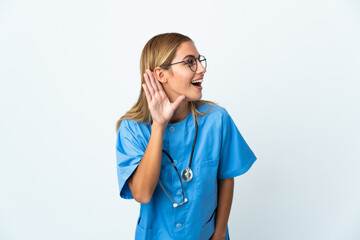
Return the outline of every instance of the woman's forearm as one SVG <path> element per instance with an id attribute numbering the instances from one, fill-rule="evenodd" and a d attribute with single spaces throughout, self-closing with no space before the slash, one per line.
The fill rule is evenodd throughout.
<path id="1" fill-rule="evenodd" d="M 161 166 L 162 154 L 163 137 L 165 130 L 166 126 L 159 126 L 153 123 L 151 127 L 152 129 L 150 139 L 147 146 L 144 154 L 138 166 L 128 180 L 129 187 L 133 195 L 135 200 L 140 203 L 148 203 L 151 199 L 159 178 Z"/>
<path id="2" fill-rule="evenodd" d="M 217 209 L 216 222 L 215 231 L 213 237 L 218 237 L 224 239 L 226 235 L 227 225 L 230 213 L 232 203 L 234 187 L 234 178 L 230 178 L 226 179 L 219 179 L 218 182 L 218 202 Z"/>

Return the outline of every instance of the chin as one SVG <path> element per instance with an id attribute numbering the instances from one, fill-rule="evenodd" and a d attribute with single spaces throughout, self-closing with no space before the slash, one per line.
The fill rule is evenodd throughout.
<path id="1" fill-rule="evenodd" d="M 190 101 L 194 101 L 201 100 L 202 96 L 201 92 L 199 96 L 199 97 L 192 98 L 186 97 L 186 100 Z"/>

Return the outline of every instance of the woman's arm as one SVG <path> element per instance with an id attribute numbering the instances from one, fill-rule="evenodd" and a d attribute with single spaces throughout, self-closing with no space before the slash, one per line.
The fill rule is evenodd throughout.
<path id="1" fill-rule="evenodd" d="M 160 174 L 162 153 L 163 137 L 166 126 L 159 126 L 155 124 L 152 124 L 152 129 L 151 136 L 144 154 L 139 164 L 133 173 L 129 178 L 127 182 L 135 200 L 140 203 L 146 203 L 150 202 L 153 193 L 157 184 Z"/>
<path id="2" fill-rule="evenodd" d="M 210 239 L 211 240 L 224 240 L 226 236 L 227 225 L 230 213 L 232 203 L 234 186 L 234 178 L 229 178 L 227 179 L 219 179 L 218 182 L 218 202 L 217 209 L 216 222 L 215 231 L 213 235 Z"/>
<path id="3" fill-rule="evenodd" d="M 146 95 L 149 109 L 150 110 L 153 122 L 151 126 L 151 136 L 143 156 L 139 164 L 133 173 L 129 178 L 127 182 L 135 200 L 141 203 L 149 203 L 151 199 L 159 178 L 161 166 L 162 153 L 163 137 L 167 124 L 174 114 L 175 110 L 185 98 L 185 96 L 181 95 L 176 99 L 174 103 L 171 103 L 167 95 L 161 85 L 159 80 L 156 79 L 150 69 L 146 69 L 146 73 L 144 73 L 146 84 L 142 84 Z"/>

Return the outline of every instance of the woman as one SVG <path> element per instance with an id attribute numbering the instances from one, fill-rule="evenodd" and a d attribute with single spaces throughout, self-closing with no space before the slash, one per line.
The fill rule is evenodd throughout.
<path id="1" fill-rule="evenodd" d="M 248 171 L 257 158 L 246 143 L 226 109 L 210 101 L 200 100 L 202 96 L 202 83 L 206 69 L 206 60 L 197 50 L 192 39 L 179 33 L 167 33 L 154 36 L 146 44 L 141 55 L 140 67 L 142 88 L 137 102 L 117 123 L 116 129 L 118 134 L 116 145 L 117 169 L 120 198 L 133 199 L 140 203 L 140 212 L 136 227 L 135 239 L 175 239 L 208 240 L 229 239 L 228 220 L 233 196 L 234 178 Z"/>

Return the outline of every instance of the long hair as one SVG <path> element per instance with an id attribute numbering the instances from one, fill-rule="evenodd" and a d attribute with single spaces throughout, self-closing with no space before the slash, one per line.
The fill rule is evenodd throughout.
<path id="1" fill-rule="evenodd" d="M 146 84 L 144 76 L 146 69 L 150 69 L 152 71 L 157 67 L 161 67 L 164 69 L 170 69 L 166 65 L 171 63 L 171 62 L 175 56 L 178 46 L 182 43 L 186 41 L 190 41 L 194 43 L 188 36 L 183 35 L 179 33 L 163 33 L 155 36 L 150 39 L 143 48 L 140 60 L 140 73 L 141 77 L 140 94 L 138 99 L 134 106 L 128 111 L 117 121 L 116 128 L 117 133 L 123 119 L 129 119 L 133 120 L 137 122 L 143 122 L 147 124 L 151 123 L 152 121 L 151 113 L 148 106 L 146 95 L 142 87 L 142 84 Z M 197 110 L 197 107 L 202 105 L 208 103 L 212 105 L 219 105 L 216 103 L 211 101 L 203 100 L 197 100 L 195 101 L 189 101 L 190 110 L 192 114 L 194 121 L 198 119 L 196 117 L 205 115 L 209 112 L 212 106 L 205 112 L 202 113 Z"/>

